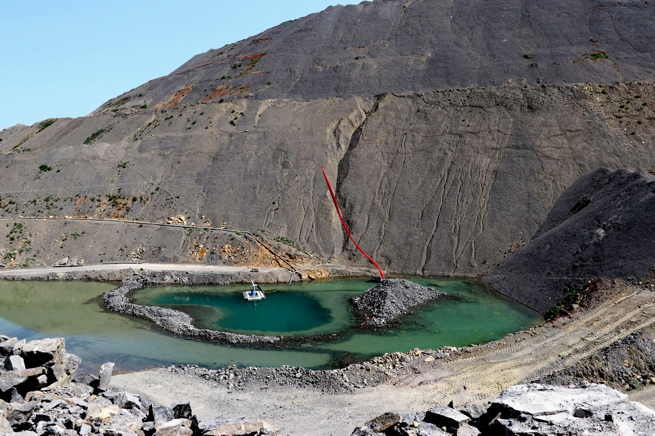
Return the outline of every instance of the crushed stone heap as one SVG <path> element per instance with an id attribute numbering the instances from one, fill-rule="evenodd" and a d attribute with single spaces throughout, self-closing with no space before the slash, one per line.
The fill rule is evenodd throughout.
<path id="1" fill-rule="evenodd" d="M 449 294 L 428 287 L 422 286 L 404 279 L 385 279 L 373 288 L 366 291 L 363 295 L 351 298 L 352 303 L 361 311 L 366 315 L 367 319 L 362 325 L 375 327 L 383 327 L 389 322 L 405 314 L 413 307 Z"/>

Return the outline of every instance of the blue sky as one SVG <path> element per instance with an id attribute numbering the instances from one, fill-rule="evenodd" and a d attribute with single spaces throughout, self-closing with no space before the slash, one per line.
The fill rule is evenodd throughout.
<path id="1" fill-rule="evenodd" d="M 169 0 L 90 0 L 5 0 L 0 3 L 0 130 L 20 123 L 28 125 L 48 118 L 85 116 L 107 100 L 150 80 L 168 74 L 196 54 L 246 38 L 283 22 L 320 11 L 339 2 L 327 0 L 251 0 L 247 1 Z"/>

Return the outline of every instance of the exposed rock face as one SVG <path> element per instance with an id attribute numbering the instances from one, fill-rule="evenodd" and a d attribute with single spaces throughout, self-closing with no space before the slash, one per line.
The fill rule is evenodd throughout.
<path id="1" fill-rule="evenodd" d="M 304 250 L 348 264 L 364 264 L 342 229 L 319 168 L 322 164 L 335 186 L 340 205 L 355 239 L 386 271 L 428 274 L 480 274 L 502 259 L 504 252 L 537 232 L 557 197 L 580 176 L 599 167 L 643 169 L 655 168 L 655 150 L 645 145 L 655 141 L 648 115 L 649 107 L 634 114 L 631 123 L 643 120 L 635 136 L 623 130 L 614 116 L 620 102 L 641 94 L 643 103 L 655 101 L 653 86 L 599 86 L 508 87 L 428 92 L 410 95 L 387 94 L 379 97 L 302 101 L 245 101 L 174 108 L 165 113 L 146 110 L 124 117 L 109 112 L 75 120 L 60 120 L 25 143 L 33 151 L 17 154 L 11 149 L 39 126 L 28 128 L 0 142 L 0 164 L 14 169 L 3 177 L 8 185 L 41 188 L 60 198 L 58 215 L 105 217 L 114 215 L 162 223 L 183 211 L 198 223 L 202 220 L 190 208 L 218 223 L 227 221 L 233 229 L 265 230 L 267 235 L 288 237 Z M 46 221 L 26 221 L 24 235 L 39 252 L 52 253 L 53 259 L 36 258 L 47 265 L 66 255 L 83 257 L 87 263 L 124 260 L 143 245 L 142 261 L 233 264 L 239 259 L 224 247 L 245 251 L 253 246 L 247 241 L 229 241 L 236 234 L 122 224 Z M 3 216 L 42 215 L 43 200 L 29 193 L 3 195 Z M 114 206 L 108 199 L 111 189 L 92 187 L 97 185 L 121 187 L 127 204 Z M 94 144 L 82 144 L 87 136 L 110 125 L 116 126 Z M 69 235 L 74 231 L 85 235 L 62 244 L 49 235 Z M 612 108 L 597 103 L 602 87 L 613 99 Z M 232 110 L 245 114 L 236 126 L 229 125 Z M 62 171 L 38 174 L 43 161 Z M 134 129 L 151 132 L 134 139 Z M 201 244 L 209 251 L 198 261 Z M 16 250 L 18 264 L 28 256 Z M 143 177 L 159 182 L 144 187 Z M 0 248 L 0 255 L 7 255 L 8 246 Z M 129 160 L 127 169 L 118 165 Z"/>
<path id="2" fill-rule="evenodd" d="M 509 256 L 493 271 L 484 280 L 499 291 L 535 309 L 543 314 L 562 298 L 569 289 L 579 287 L 596 278 L 639 277 L 646 275 L 655 263 L 655 222 L 652 218 L 652 212 L 655 208 L 655 176 L 647 173 L 622 170 L 612 171 L 604 168 L 590 173 L 579 179 L 558 199 L 543 225 L 535 235 L 532 241 Z"/>
<path id="3" fill-rule="evenodd" d="M 373 288 L 366 291 L 363 295 L 351 298 L 351 300 L 356 307 L 366 315 L 367 319 L 362 325 L 377 327 L 383 327 L 389 322 L 407 313 L 411 308 L 447 294 L 438 290 L 416 284 L 408 280 L 402 279 L 385 279 Z"/>
<path id="4" fill-rule="evenodd" d="M 151 107 L 168 108 L 180 103 L 242 98 L 269 99 L 291 98 L 304 99 L 376 95 L 382 93 L 499 85 L 509 79 L 525 79 L 532 85 L 539 79 L 547 83 L 610 82 L 652 78 L 651 60 L 655 51 L 650 43 L 655 37 L 653 10 L 646 3 L 609 1 L 603 3 L 555 0 L 546 3 L 535 0 L 495 0 L 479 2 L 473 0 L 445 3 L 434 0 L 411 1 L 399 0 L 378 0 L 345 6 L 332 6 L 321 12 L 281 24 L 252 37 L 196 56 L 167 76 L 153 80 L 110 101 L 115 107 L 141 105 L 144 101 Z"/>
<path id="5" fill-rule="evenodd" d="M 9 186 L 30 186 L 30 190 L 4 194 L 1 214 L 9 217 L 49 215 L 128 218 L 163 223 L 179 215 L 195 223 L 211 222 L 293 240 L 302 250 L 349 264 L 365 264 L 343 233 L 320 172 L 321 165 L 335 184 L 337 195 L 354 237 L 388 272 L 479 275 L 501 260 L 505 251 L 529 238 L 539 228 L 556 199 L 578 176 L 600 167 L 650 170 L 655 167 L 652 103 L 653 10 L 646 3 L 518 0 L 464 1 L 446 4 L 433 0 L 409 1 L 391 0 L 334 7 L 196 57 L 165 78 L 156 79 L 107 103 L 87 118 L 56 120 L 50 127 L 18 126 L 0 132 L 0 165 L 7 170 L 2 181 Z M 233 234 L 215 234 L 167 228 L 150 229 L 103 223 L 74 223 L 78 238 L 60 222 L 30 223 L 32 236 L 18 238 L 44 255 L 35 260 L 45 265 L 73 254 L 91 263 L 139 258 L 144 261 L 226 263 L 237 261 L 226 246 Z M 16 246 L 0 246 L 0 256 L 15 266 L 34 260 Z M 635 79 L 642 83 L 612 84 Z M 36 192 L 48 192 L 47 201 Z M 569 85 L 582 82 L 603 85 Z"/>

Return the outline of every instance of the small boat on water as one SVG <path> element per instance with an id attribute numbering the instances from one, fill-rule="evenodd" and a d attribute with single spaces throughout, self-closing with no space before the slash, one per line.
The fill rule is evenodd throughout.
<path id="1" fill-rule="evenodd" d="M 258 301 L 266 298 L 264 293 L 261 288 L 252 281 L 252 286 L 250 290 L 249 291 L 245 291 L 243 292 L 243 296 L 244 300 L 251 301 Z"/>

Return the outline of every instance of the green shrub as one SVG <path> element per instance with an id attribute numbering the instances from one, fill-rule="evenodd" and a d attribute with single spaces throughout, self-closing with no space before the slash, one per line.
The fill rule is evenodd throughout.
<path id="1" fill-rule="evenodd" d="M 47 119 L 49 120 L 42 121 L 39 125 L 39 130 L 36 132 L 38 133 L 42 131 L 51 125 L 54 124 L 57 119 Z"/>
<path id="2" fill-rule="evenodd" d="M 530 59 L 533 57 L 529 54 L 524 54 L 523 57 L 525 59 Z"/>
<path id="3" fill-rule="evenodd" d="M 85 139 L 83 143 L 87 145 L 91 144 L 94 141 L 98 139 L 111 130 L 112 130 L 113 126 L 107 126 L 109 127 L 99 129 L 91 135 Z"/>
<path id="4" fill-rule="evenodd" d="M 43 164 L 39 166 L 39 170 L 43 172 L 47 172 L 52 170 L 52 167 L 51 167 L 46 164 Z"/>

